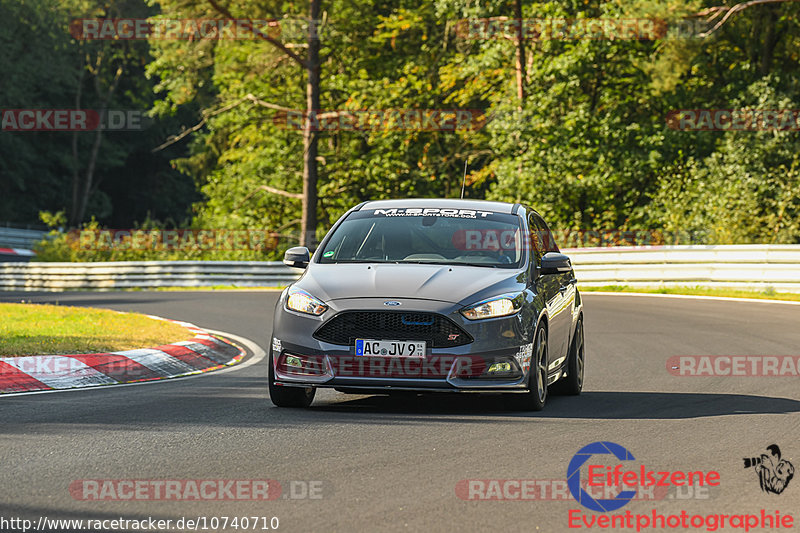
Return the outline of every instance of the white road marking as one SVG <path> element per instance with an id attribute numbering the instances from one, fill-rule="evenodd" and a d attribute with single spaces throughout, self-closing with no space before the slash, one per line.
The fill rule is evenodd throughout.
<path id="1" fill-rule="evenodd" d="M 251 340 L 240 336 L 216 330 L 206 329 L 209 332 L 234 341 L 248 349 L 253 354 L 246 362 L 215 371 L 172 378 L 168 378 L 152 381 L 108 385 L 96 387 L 40 391 L 0 394 L 0 399 L 8 397 L 17 397 L 25 395 L 94 391 L 104 390 L 121 387 L 139 386 L 161 384 L 167 382 L 199 378 L 210 375 L 217 375 L 228 372 L 237 371 L 259 363 L 266 357 L 266 353 L 261 347 Z"/>
<path id="2" fill-rule="evenodd" d="M 176 358 L 158 350 L 150 349 L 139 349 L 125 352 L 125 357 L 147 368 L 160 375 L 168 375 L 177 370 L 181 371 L 176 373 L 187 373 L 199 370 Z"/>
<path id="3" fill-rule="evenodd" d="M 55 389 L 67 389 L 77 387 L 86 387 L 115 384 L 118 382 L 74 357 L 53 355 L 51 356 L 36 356 L 3 358 L 2 361 L 46 385 Z"/>

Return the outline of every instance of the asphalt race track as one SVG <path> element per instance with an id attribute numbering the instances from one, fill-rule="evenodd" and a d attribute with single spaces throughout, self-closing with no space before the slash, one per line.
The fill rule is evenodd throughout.
<path id="1" fill-rule="evenodd" d="M 543 413 L 509 412 L 497 397 L 465 395 L 408 397 L 354 396 L 322 390 L 310 410 L 278 409 L 268 401 L 266 359 L 256 365 L 196 378 L 114 388 L 0 398 L 0 517 L 101 519 L 262 516 L 279 518 L 281 532 L 409 531 L 568 531 L 568 511 L 578 509 L 595 516 L 572 499 L 513 501 L 465 501 L 455 493 L 459 481 L 476 479 L 563 480 L 571 457 L 583 446 L 601 440 L 621 444 L 649 469 L 660 471 L 719 471 L 722 484 L 687 498 L 671 489 L 661 501 L 633 501 L 620 511 L 674 513 L 791 513 L 800 521 L 800 479 L 795 479 L 781 495 L 763 493 L 753 470 L 743 468 L 742 457 L 758 457 L 768 444 L 779 444 L 785 457 L 800 467 L 800 377 L 678 377 L 667 372 L 666 359 L 676 355 L 800 355 L 800 305 L 594 294 L 585 294 L 587 365 L 584 394 L 579 397 L 550 397 Z M 99 307 L 155 314 L 246 337 L 265 349 L 270 341 L 271 315 L 278 292 L 3 293 L 0 301 L 25 301 Z M 287 497 L 272 501 L 83 501 L 72 498 L 69 484 L 81 479 L 267 479 L 280 481 Z M 315 499 L 303 498 L 303 482 L 315 481 Z"/>

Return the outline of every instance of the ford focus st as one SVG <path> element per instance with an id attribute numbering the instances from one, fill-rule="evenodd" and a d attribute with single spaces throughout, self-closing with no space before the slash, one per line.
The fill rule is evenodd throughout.
<path id="1" fill-rule="evenodd" d="M 304 246 L 287 250 L 283 263 L 306 270 L 296 282 L 283 291 L 276 308 L 269 361 L 269 390 L 272 403 L 285 408 L 310 406 L 318 386 L 349 393 L 438 392 L 504 392 L 514 407 L 541 411 L 550 392 L 580 394 L 583 382 L 584 364 L 583 309 L 570 259 L 559 251 L 543 218 L 527 205 L 483 201 L 422 199 L 365 202 L 349 210 L 332 228 L 312 256 Z"/>

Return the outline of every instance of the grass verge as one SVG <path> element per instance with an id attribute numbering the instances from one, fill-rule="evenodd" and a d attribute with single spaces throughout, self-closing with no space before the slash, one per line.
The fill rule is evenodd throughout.
<path id="1" fill-rule="evenodd" d="M 192 338 L 194 334 L 177 324 L 149 318 L 145 315 L 87 308 L 32 304 L 12 304 L 0 303 L 0 356 L 6 357 L 11 356 L 108 352 L 152 347 Z"/>
<path id="2" fill-rule="evenodd" d="M 735 289 L 698 287 L 669 287 L 647 288 L 632 287 L 624 285 L 611 285 L 599 287 L 584 287 L 579 285 L 580 292 L 617 292 L 634 293 L 657 294 L 668 294 L 700 296 L 711 296 L 737 298 L 752 299 L 763 299 L 793 301 L 800 301 L 800 293 L 795 293 L 775 292 L 773 288 L 762 291 Z"/>

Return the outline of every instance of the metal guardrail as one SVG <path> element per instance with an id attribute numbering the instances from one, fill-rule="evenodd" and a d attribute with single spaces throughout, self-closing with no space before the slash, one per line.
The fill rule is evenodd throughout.
<path id="1" fill-rule="evenodd" d="M 23 229 L 0 226 L 0 248 L 9 248 L 32 249 L 33 244 L 43 239 L 47 232 L 43 231 L 28 229 Z"/>
<path id="2" fill-rule="evenodd" d="M 626 285 L 636 287 L 687 286 L 734 287 L 757 289 L 772 287 L 775 291 L 800 292 L 800 245 L 737 245 L 733 246 L 674 246 L 639 248 L 564 249 L 572 259 L 580 286 Z M 287 267 L 280 262 L 196 261 L 145 262 L 66 263 L 0 263 L 0 290 L 46 290 L 55 291 L 84 289 L 107 290 L 131 288 L 185 287 L 224 285 L 243 287 L 286 285 L 297 279 L 301 271 Z"/>
<path id="3" fill-rule="evenodd" d="M 143 288 L 216 286 L 258 287 L 287 285 L 299 277 L 301 271 L 286 266 L 280 262 L 207 261 L 131 261 L 125 262 L 69 263 L 0 263 L 0 290 L 32 291 L 36 290 L 57 291 L 86 289 L 103 290 Z"/>
<path id="4" fill-rule="evenodd" d="M 565 250 L 572 260 L 580 286 L 627 285 L 633 287 L 659 287 L 692 286 L 758 289 L 772 288 L 777 292 L 800 292 L 800 245 L 722 245 L 706 246 L 692 245 L 637 248 L 602 248 Z"/>

